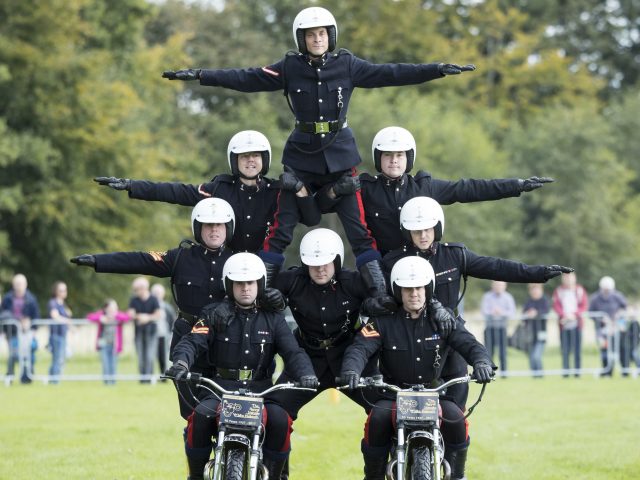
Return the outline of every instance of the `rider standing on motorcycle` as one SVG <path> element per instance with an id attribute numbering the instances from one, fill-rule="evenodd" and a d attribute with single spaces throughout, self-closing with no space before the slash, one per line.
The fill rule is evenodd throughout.
<path id="1" fill-rule="evenodd" d="M 290 172 L 283 173 L 278 181 L 267 177 L 271 161 L 271 146 L 266 136 L 257 131 L 247 130 L 236 133 L 228 143 L 227 158 L 231 174 L 218 174 L 209 182 L 198 185 L 158 182 L 110 177 L 97 177 L 94 181 L 115 189 L 128 191 L 130 198 L 151 201 L 159 201 L 188 206 L 193 206 L 200 200 L 213 197 L 221 198 L 227 201 L 232 207 L 238 220 L 233 238 L 229 240 L 228 245 L 234 252 L 247 251 L 254 253 L 261 249 L 269 228 L 274 225 L 276 212 L 279 204 L 299 213 L 301 222 L 310 227 L 320 222 L 320 213 L 314 199 L 308 192 L 304 185 Z M 291 238 L 273 244 L 275 251 L 282 253 L 291 241 Z"/>
<path id="2" fill-rule="evenodd" d="M 338 35 L 337 23 L 330 11 L 319 7 L 309 7 L 299 12 L 293 23 L 293 37 L 298 51 L 288 52 L 283 59 L 269 66 L 239 69 L 192 69 L 164 72 L 163 77 L 173 80 L 199 80 L 201 85 L 220 87 L 246 92 L 284 91 L 295 118 L 295 126 L 284 147 L 282 162 L 293 171 L 298 178 L 314 192 L 338 182 L 333 189 L 344 194 L 334 207 L 342 223 L 356 258 L 357 268 L 372 269 L 374 278 L 380 278 L 380 255 L 365 222 L 361 197 L 352 184 L 355 168 L 361 161 L 353 133 L 346 120 L 349 103 L 355 87 L 374 88 L 418 84 L 475 69 L 473 65 L 462 66 L 440 63 L 418 64 L 373 64 L 357 57 L 344 48 L 335 52 Z M 283 204 L 279 209 L 278 221 L 266 241 L 262 258 L 276 269 L 285 259 L 273 246 L 274 240 L 281 236 L 290 239 L 297 222 L 296 213 Z"/>
<path id="3" fill-rule="evenodd" d="M 402 246 L 402 240 L 398 233 L 400 227 L 398 219 L 398 211 L 408 200 L 417 196 L 428 196 L 445 205 L 461 202 L 462 203 L 486 201 L 519 196 L 523 192 L 528 192 L 541 187 L 545 183 L 552 182 L 552 178 L 534 177 L 526 179 L 509 178 L 505 179 L 464 179 L 452 181 L 433 178 L 429 172 L 419 171 L 415 176 L 409 175 L 416 161 L 416 143 L 412 133 L 401 127 L 394 126 L 384 128 L 375 135 L 372 144 L 372 155 L 374 166 L 379 175 L 374 176 L 362 172 L 357 183 L 360 187 L 366 223 L 376 241 L 378 250 L 383 254 Z M 322 211 L 330 210 L 331 206 L 340 197 L 328 189 L 329 195 L 319 195 L 318 199 Z"/>
<path id="4" fill-rule="evenodd" d="M 402 388 L 419 384 L 429 384 L 440 379 L 442 366 L 450 347 L 458 351 L 474 368 L 474 377 L 481 383 L 489 382 L 493 376 L 495 368 L 485 348 L 463 327 L 456 328 L 447 335 L 440 335 L 437 325 L 443 317 L 447 317 L 453 322 L 453 313 L 433 298 L 435 275 L 429 263 L 421 258 L 404 258 L 397 262 L 391 273 L 390 281 L 393 294 L 403 307 L 394 314 L 372 318 L 355 338 L 354 342 L 345 352 L 341 375 L 342 380 L 351 388 L 356 388 L 362 371 L 370 358 L 379 353 L 379 367 L 386 383 L 394 384 Z M 362 443 L 366 480 L 383 480 L 393 434 L 395 400 L 383 398 L 375 403 L 365 424 L 365 434 Z M 453 401 L 445 396 L 440 403 L 444 422 L 441 429 L 445 443 L 445 457 L 451 466 L 453 479 L 464 479 L 464 468 L 469 441 L 463 412 Z"/>
<path id="5" fill-rule="evenodd" d="M 435 272 L 435 296 L 445 307 L 455 310 L 458 305 L 461 279 L 471 277 L 515 283 L 543 283 L 565 272 L 573 271 L 572 268 L 556 265 L 530 265 L 507 259 L 478 255 L 461 243 L 441 242 L 444 234 L 445 221 L 443 209 L 437 201 L 428 197 L 415 197 L 405 203 L 399 216 L 404 246 L 387 254 L 383 259 L 383 265 L 386 272 L 390 272 L 395 264 L 400 258 L 418 256 L 428 260 Z M 467 364 L 459 354 L 452 352 L 446 360 L 442 375 L 445 381 L 466 374 Z M 461 409 L 465 409 L 468 393 L 468 384 L 457 384 L 448 388 L 448 396 L 452 397 Z"/>
<path id="6" fill-rule="evenodd" d="M 266 269 L 259 257 L 250 253 L 239 253 L 230 257 L 223 268 L 223 282 L 229 298 L 218 304 L 204 309 L 203 318 L 196 323 L 191 333 L 182 338 L 173 351 L 173 364 L 166 374 L 179 380 L 192 366 L 201 353 L 206 352 L 210 365 L 214 370 L 213 378 L 224 388 L 230 390 L 245 388 L 254 391 L 261 391 L 272 385 L 269 369 L 276 353 L 284 359 L 286 368 L 292 373 L 292 377 L 299 380 L 302 387 L 314 388 L 319 384 L 308 356 L 298 345 L 282 314 L 262 310 L 257 300 L 265 289 L 266 281 Z M 217 431 L 216 418 L 220 401 L 218 397 L 206 391 L 188 421 L 185 449 L 188 459 L 191 480 L 201 479 L 212 449 L 212 437 Z M 287 415 L 283 409 L 267 401 L 265 437 L 263 447 L 264 463 L 269 471 L 269 478 L 279 479 L 285 456 L 283 451 L 288 449 L 288 429 L 271 428 L 271 422 L 283 417 L 285 426 Z"/>

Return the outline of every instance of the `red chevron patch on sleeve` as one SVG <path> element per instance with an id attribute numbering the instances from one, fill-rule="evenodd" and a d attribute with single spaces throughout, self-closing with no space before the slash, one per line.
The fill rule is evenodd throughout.
<path id="1" fill-rule="evenodd" d="M 267 67 L 262 67 L 262 70 L 266 73 L 277 77 L 281 74 Z"/>
<path id="2" fill-rule="evenodd" d="M 369 338 L 373 338 L 380 337 L 380 333 L 376 331 L 375 326 L 371 323 L 369 323 L 362 328 L 360 332 L 364 337 Z"/>

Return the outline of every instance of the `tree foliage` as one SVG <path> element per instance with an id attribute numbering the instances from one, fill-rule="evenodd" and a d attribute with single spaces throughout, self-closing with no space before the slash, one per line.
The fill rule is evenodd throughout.
<path id="1" fill-rule="evenodd" d="M 59 0 L 5 0 L 0 5 L 0 279 L 5 286 L 14 272 L 23 271 L 42 298 L 52 282 L 60 277 L 70 283 L 73 304 L 87 308 L 102 300 L 103 293 L 124 297 L 129 277 L 100 275 L 68 265 L 71 256 L 87 252 L 170 248 L 189 233 L 188 208 L 132 201 L 126 195 L 94 185 L 92 176 L 106 175 L 199 183 L 227 170 L 226 147 L 229 138 L 240 129 L 257 129 L 271 138 L 274 160 L 271 177 L 281 171 L 278 160 L 293 120 L 280 92 L 250 94 L 163 80 L 161 71 L 192 66 L 216 68 L 268 65 L 294 46 L 290 24 L 302 5 L 291 0 L 230 0 L 222 2 Z M 631 1 L 409 0 L 366 2 L 329 0 L 323 3 L 338 18 L 339 45 L 372 62 L 433 62 L 476 63 L 478 71 L 410 87 L 357 91 L 348 113 L 364 162 L 360 169 L 372 171 L 370 143 L 378 129 L 396 124 L 413 131 L 418 146 L 417 169 L 427 170 L 440 178 L 553 176 L 557 182 L 513 200 L 446 206 L 448 239 L 467 243 L 476 252 L 533 262 L 574 264 L 583 283 L 594 288 L 600 275 L 611 274 L 630 294 L 640 267 L 640 180 L 637 170 L 640 88 L 638 84 L 638 9 Z M 288 261 L 295 260 L 296 248 L 292 245 Z M 335 217 L 324 221 L 334 229 Z"/>

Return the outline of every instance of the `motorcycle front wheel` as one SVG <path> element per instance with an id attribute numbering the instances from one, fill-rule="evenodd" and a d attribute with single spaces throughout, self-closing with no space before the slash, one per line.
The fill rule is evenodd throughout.
<path id="1" fill-rule="evenodd" d="M 417 446 L 412 451 L 412 460 L 410 470 L 410 480 L 433 480 L 433 473 L 431 461 L 431 452 L 427 446 Z"/>
<path id="2" fill-rule="evenodd" d="M 224 473 L 224 480 L 243 480 L 243 472 L 245 465 L 245 461 L 246 451 L 242 449 L 229 449 L 226 453 L 226 459 Z"/>

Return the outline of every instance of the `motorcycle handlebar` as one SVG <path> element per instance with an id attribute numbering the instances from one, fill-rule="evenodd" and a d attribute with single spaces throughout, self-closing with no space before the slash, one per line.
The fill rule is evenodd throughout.
<path id="1" fill-rule="evenodd" d="M 299 382 L 290 382 L 274 385 L 261 392 L 253 392 L 245 390 L 227 390 L 213 380 L 203 376 L 199 373 L 193 372 L 187 372 L 184 376 L 177 380 L 173 377 L 164 375 L 160 377 L 182 382 L 189 382 L 198 385 L 207 385 L 222 394 L 228 395 L 232 394 L 253 397 L 262 397 L 274 391 L 288 389 L 310 391 L 316 391 L 316 389 L 304 387 L 301 387 Z"/>
<path id="2" fill-rule="evenodd" d="M 396 385 L 385 383 L 381 375 L 377 376 L 369 377 L 360 377 L 357 388 L 386 388 L 395 392 L 408 391 L 413 391 L 417 390 L 423 392 L 439 392 L 454 384 L 473 382 L 472 376 L 468 375 L 461 377 L 454 378 L 435 388 L 426 388 L 421 384 L 406 388 L 401 388 Z M 336 387 L 339 390 L 347 389 L 348 387 L 341 377 L 336 377 L 336 384 L 341 386 Z"/>

